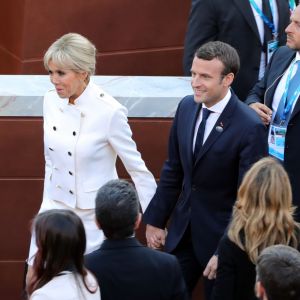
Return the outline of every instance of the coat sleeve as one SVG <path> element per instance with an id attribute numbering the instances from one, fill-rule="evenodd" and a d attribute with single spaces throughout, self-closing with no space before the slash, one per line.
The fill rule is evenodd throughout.
<path id="1" fill-rule="evenodd" d="M 156 192 L 145 213 L 143 217 L 143 222 L 160 228 L 165 228 L 167 222 L 182 190 L 183 180 L 183 171 L 179 148 L 177 127 L 178 127 L 181 102 L 178 107 L 171 129 L 169 139 L 168 153 L 168 157 L 163 166 L 160 177 L 160 181 Z"/>
<path id="2" fill-rule="evenodd" d="M 267 137 L 268 131 L 266 127 L 263 123 L 259 122 L 255 126 L 251 126 L 248 131 L 246 131 L 243 137 L 241 144 L 241 150 L 239 156 L 239 177 L 238 184 L 240 185 L 244 175 L 252 165 L 254 163 L 263 157 L 268 156 L 268 139 Z"/>
<path id="3" fill-rule="evenodd" d="M 151 199 L 155 192 L 156 188 L 156 183 L 154 178 L 151 172 L 147 168 L 140 154 L 137 149 L 136 144 L 132 138 L 132 132 L 128 123 L 127 116 L 127 110 L 123 107 L 121 107 L 115 111 L 110 121 L 108 133 L 108 140 L 111 145 L 121 160 L 134 183 L 138 194 L 142 209 L 144 212 L 147 207 Z"/>
<path id="4" fill-rule="evenodd" d="M 266 68 L 265 71 L 263 78 L 255 84 L 253 88 L 250 91 L 245 102 L 248 105 L 258 102 L 260 103 L 264 103 L 265 98 L 264 100 L 265 92 L 266 92 L 268 88 L 268 84 L 267 84 L 269 76 L 270 76 L 270 69 L 272 69 L 273 61 L 275 60 L 276 62 L 276 58 L 279 52 L 280 48 L 279 47 L 274 53 L 271 58 L 271 59 Z"/>
<path id="5" fill-rule="evenodd" d="M 236 269 L 234 258 L 233 244 L 228 238 L 226 233 L 221 240 L 219 244 L 218 251 L 218 265 L 217 274 L 213 290 L 212 300 L 230 300 L 235 299 L 236 277 L 237 275 L 235 271 Z"/>

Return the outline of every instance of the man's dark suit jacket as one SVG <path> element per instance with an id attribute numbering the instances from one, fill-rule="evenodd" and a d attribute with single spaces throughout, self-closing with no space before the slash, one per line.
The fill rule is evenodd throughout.
<path id="1" fill-rule="evenodd" d="M 296 56 L 296 51 L 292 50 L 285 46 L 279 48 L 274 54 L 267 68 L 264 76 L 262 80 L 256 84 L 249 94 L 246 103 L 249 104 L 256 102 L 263 103 L 272 109 L 273 98 L 278 84 L 282 76 L 289 66 L 291 62 Z M 291 117 L 288 123 L 285 145 L 285 151 L 284 166 L 289 175 L 293 192 L 293 204 L 300 207 L 300 138 L 300 101 L 298 99 L 293 110 Z M 300 210 L 297 208 L 296 220 L 300 222 Z"/>
<path id="2" fill-rule="evenodd" d="M 254 85 L 258 79 L 259 70 L 262 47 L 256 22 L 250 5 L 249 0 L 192 0 L 192 4 L 185 41 L 184 57 L 183 62 L 185 75 L 190 75 L 190 70 L 194 54 L 197 49 L 206 42 L 219 40 L 227 43 L 234 47 L 238 52 L 241 62 L 241 67 L 232 87 L 240 100 L 245 101 L 249 91 Z M 288 0 L 277 0 L 278 11 L 279 15 L 279 24 L 278 28 L 280 45 L 285 45 L 286 39 L 286 35 L 284 31 L 289 22 L 290 15 L 289 10 Z"/>
<path id="3" fill-rule="evenodd" d="M 99 283 L 102 300 L 171 300 L 184 300 L 188 299 L 185 285 L 179 264 L 176 257 L 143 246 L 134 238 L 130 238 L 119 240 L 105 240 L 99 249 L 90 254 L 85 257 L 85 263 L 87 268 L 94 273 Z"/>
<path id="4" fill-rule="evenodd" d="M 157 190 L 143 216 L 143 222 L 164 229 L 171 216 L 171 220 L 165 246 L 165 251 L 170 252 L 176 248 L 190 222 L 192 241 L 198 261 L 204 266 L 216 250 L 218 243 L 228 223 L 236 197 L 238 186 L 244 174 L 252 164 L 267 154 L 267 131 L 256 113 L 243 103 L 233 94 L 201 149 L 195 163 L 193 163 L 192 144 L 195 125 L 201 106 L 195 102 L 193 96 L 187 96 L 179 104 L 170 134 L 168 158 L 163 166 Z"/>

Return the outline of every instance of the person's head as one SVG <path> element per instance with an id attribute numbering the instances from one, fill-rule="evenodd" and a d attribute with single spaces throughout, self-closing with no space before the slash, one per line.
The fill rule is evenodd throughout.
<path id="1" fill-rule="evenodd" d="M 257 275 L 256 290 L 256 294 L 259 299 L 264 300 L 300 300 L 300 253 L 294 248 L 284 245 L 274 245 L 276 246 L 271 246 L 263 250 L 258 258 L 256 269 Z"/>
<path id="2" fill-rule="evenodd" d="M 77 33 L 70 33 L 64 35 L 53 43 L 46 52 L 44 56 L 44 65 L 47 71 L 49 72 L 51 81 L 54 85 L 60 98 L 69 98 L 72 103 L 84 90 L 88 82 L 91 75 L 94 75 L 96 63 L 96 48 L 88 39 Z"/>
<path id="3" fill-rule="evenodd" d="M 191 84 L 194 91 L 194 100 L 198 103 L 205 103 L 206 107 L 210 107 L 224 98 L 239 69 L 240 61 L 236 50 L 228 44 L 218 41 L 209 42 L 200 47 L 196 52 L 193 61 L 191 69 L 191 75 L 192 77 Z"/>
<path id="4" fill-rule="evenodd" d="M 293 220 L 294 207 L 292 205 L 292 195 L 290 182 L 287 174 L 282 165 L 276 160 L 270 157 L 266 157 L 255 163 L 245 175 L 238 191 L 237 201 L 234 205 L 232 219 L 229 229 L 229 237 L 239 245 L 242 249 L 246 250 L 251 260 L 255 262 L 260 251 L 270 245 L 278 243 L 285 244 L 298 244 L 295 234 L 295 228 L 297 223 Z M 240 235 L 242 232 L 245 236 L 245 241 L 241 243 Z"/>
<path id="5" fill-rule="evenodd" d="M 299 51 L 300 49 L 300 5 L 298 5 L 292 13 L 290 19 L 290 24 L 286 27 L 285 31 L 287 35 L 287 40 L 286 45 L 290 48 Z"/>
<path id="6" fill-rule="evenodd" d="M 82 221 L 76 214 L 69 210 L 53 209 L 41 213 L 36 216 L 33 222 L 33 229 L 36 239 L 36 244 L 38 249 L 34 259 L 33 268 L 35 275 L 35 279 L 31 284 L 31 291 L 41 287 L 62 271 L 66 270 L 70 270 L 85 276 L 86 272 L 83 266 L 83 257 L 86 246 L 86 239 L 84 227 Z"/>
<path id="7" fill-rule="evenodd" d="M 99 226 L 103 231 L 105 236 L 110 239 L 121 239 L 129 237 L 134 234 L 134 230 L 138 228 L 141 216 L 138 197 L 133 185 L 124 180 L 111 180 L 100 188 L 97 193 L 96 200 L 96 206 L 95 210 L 96 214 L 96 220 Z"/>

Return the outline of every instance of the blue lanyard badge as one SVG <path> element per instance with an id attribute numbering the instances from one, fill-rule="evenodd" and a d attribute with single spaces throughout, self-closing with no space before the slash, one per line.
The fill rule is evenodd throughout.
<path id="1" fill-rule="evenodd" d="M 289 5 L 291 13 L 296 7 L 296 5 L 295 0 L 289 0 Z"/>
<path id="2" fill-rule="evenodd" d="M 276 39 L 278 35 L 278 34 L 275 30 L 275 26 L 273 22 L 271 22 L 268 18 L 262 11 L 258 6 L 254 0 L 249 0 L 249 1 L 252 6 L 256 11 L 259 15 L 263 21 L 271 30 L 274 38 Z M 274 12 L 273 1 L 270 1 L 270 5 L 272 14 L 272 16 L 274 16 Z"/>
<path id="3" fill-rule="evenodd" d="M 286 121 L 286 117 L 292 108 L 295 102 L 298 98 L 300 94 L 300 85 L 296 88 L 294 92 L 288 101 L 287 103 L 287 99 L 288 91 L 291 79 L 295 65 L 297 64 L 297 67 L 300 68 L 300 61 L 296 62 L 296 60 L 294 60 L 289 71 L 286 82 L 284 92 L 282 97 L 284 102 L 284 109 L 282 112 L 280 117 L 282 121 Z"/>

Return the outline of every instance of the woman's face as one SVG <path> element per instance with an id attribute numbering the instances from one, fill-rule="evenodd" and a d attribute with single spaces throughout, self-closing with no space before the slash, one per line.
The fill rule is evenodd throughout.
<path id="1" fill-rule="evenodd" d="M 87 76 L 86 72 L 76 72 L 72 70 L 66 69 L 59 67 L 50 60 L 48 65 L 49 69 L 50 80 L 55 87 L 56 91 L 60 98 L 68 98 L 70 103 L 74 104 L 74 100 L 79 97 L 84 90 L 86 86 L 85 80 Z"/>

